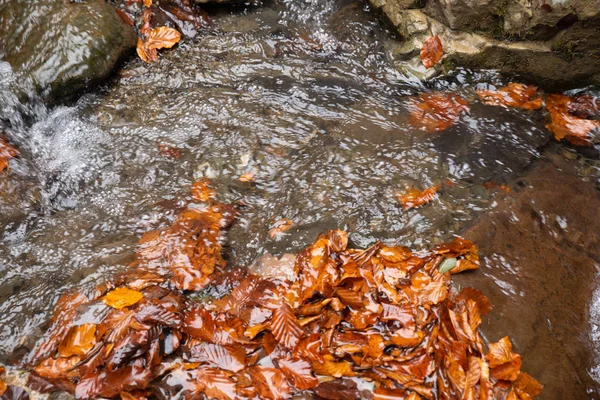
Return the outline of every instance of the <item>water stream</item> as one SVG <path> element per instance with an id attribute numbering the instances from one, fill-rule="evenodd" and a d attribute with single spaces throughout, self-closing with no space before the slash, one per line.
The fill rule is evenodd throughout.
<path id="1" fill-rule="evenodd" d="M 490 341 L 509 334 L 524 360 L 524 369 L 547 386 L 542 398 L 600 398 L 600 375 L 598 275 L 600 256 L 600 165 L 596 155 L 552 142 L 541 112 L 519 111 L 481 105 L 473 90 L 487 84 L 503 85 L 508 80 L 495 74 L 459 70 L 447 78 L 426 85 L 394 69 L 387 50 L 394 39 L 360 3 L 348 0 L 284 0 L 261 7 L 212 12 L 213 25 L 193 40 L 184 41 L 176 50 L 164 53 L 155 65 L 132 59 L 107 86 L 85 96 L 74 106 L 48 109 L 29 98 L 26 88 L 14 81 L 6 64 L 0 63 L 0 119 L 10 139 L 22 152 L 0 182 L 0 362 L 17 361 L 39 337 L 53 305 L 64 290 L 103 280 L 109 274 L 124 269 L 133 258 L 136 242 L 143 233 L 169 224 L 181 208 L 194 180 L 210 177 L 221 201 L 238 204 L 242 212 L 227 235 L 226 252 L 231 264 L 248 265 L 268 253 L 278 256 L 296 252 L 328 228 L 348 229 L 352 243 L 363 248 L 378 241 L 426 249 L 457 234 L 473 239 L 485 261 L 481 271 L 457 278 L 457 284 L 478 286 L 498 306 L 484 322 L 484 333 Z M 428 90 L 453 91 L 470 100 L 472 110 L 454 126 L 441 133 L 426 133 L 408 124 L 409 97 Z M 427 207 L 403 212 L 393 193 L 412 187 L 423 188 L 441 184 L 440 196 Z M 293 220 L 293 228 L 274 240 L 267 233 L 275 222 L 285 218 Z M 180 157 L 165 155 L 160 146 L 179 149 Z M 255 176 L 252 182 L 240 182 L 239 177 L 247 172 Z M 486 182 L 506 185 L 511 191 L 491 187 Z"/>

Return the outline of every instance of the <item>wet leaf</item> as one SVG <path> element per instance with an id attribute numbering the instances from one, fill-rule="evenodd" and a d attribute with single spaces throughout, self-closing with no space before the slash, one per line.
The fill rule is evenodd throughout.
<path id="1" fill-rule="evenodd" d="M 0 396 L 1 396 L 5 393 L 8 388 L 8 386 L 0 377 Z"/>
<path id="2" fill-rule="evenodd" d="M 547 96 L 546 105 L 550 115 L 550 123 L 545 126 L 552 131 L 556 140 L 560 140 L 565 139 L 575 145 L 588 146 L 593 145 L 590 136 L 593 131 L 600 128 L 600 121 L 585 119 L 569 114 L 569 106 L 572 100 L 567 96 L 559 94 L 551 94 Z"/>
<path id="3" fill-rule="evenodd" d="M 483 103 L 487 105 L 520 108 L 530 110 L 536 110 L 541 108 L 543 104 L 543 99 L 538 93 L 538 89 L 534 86 L 530 85 L 526 85 L 519 83 L 510 83 L 509 85 L 496 91 L 490 90 L 478 90 L 477 93 Z"/>
<path id="4" fill-rule="evenodd" d="M 168 144 L 162 143 L 160 144 L 159 145 L 159 149 L 162 155 L 167 158 L 173 159 L 177 159 L 181 157 L 181 150 Z"/>
<path id="5" fill-rule="evenodd" d="M 18 152 L 15 148 L 0 138 L 0 172 L 1 172 L 8 167 L 8 163 L 9 159 L 17 156 Z"/>
<path id="6" fill-rule="evenodd" d="M 467 102 L 459 96 L 451 93 L 433 92 L 435 93 L 423 93 L 418 97 L 413 99 L 410 108 L 410 114 L 409 123 L 413 126 L 428 132 L 439 132 L 448 129 L 459 121 L 460 117 L 463 113 L 467 113 L 470 109 Z"/>
<path id="7" fill-rule="evenodd" d="M 94 324 L 89 323 L 76 326 L 72 326 L 69 331 L 66 337 L 58 347 L 58 353 L 60 357 L 81 356 L 86 355 L 88 351 L 92 349 L 96 343 L 96 325 Z"/>
<path id="8" fill-rule="evenodd" d="M 201 202 L 205 202 L 215 197 L 215 191 L 211 188 L 210 188 L 208 180 L 201 180 L 196 182 L 192 185 L 191 192 L 192 197 L 197 201 Z"/>
<path id="9" fill-rule="evenodd" d="M 441 58 L 443 54 L 443 48 L 442 43 L 438 35 L 429 38 L 424 42 L 422 47 L 420 51 L 420 57 L 424 66 L 428 69 L 434 66 Z"/>
<path id="10" fill-rule="evenodd" d="M 276 364 L 283 373 L 291 385 L 296 388 L 302 390 L 307 390 L 317 386 L 319 382 L 312 372 L 311 364 L 307 361 L 300 358 L 281 358 L 276 360 Z"/>
<path id="11" fill-rule="evenodd" d="M 252 182 L 254 179 L 254 174 L 251 172 L 247 172 L 243 174 L 242 174 L 239 179 L 242 182 Z"/>
<path id="12" fill-rule="evenodd" d="M 202 342 L 204 343 L 199 343 L 190 348 L 187 358 L 188 361 L 204 363 L 209 364 L 209 367 L 215 367 L 233 372 L 237 372 L 245 368 L 245 361 L 246 355 L 244 349 L 239 347 L 227 346 Z"/>
<path id="13" fill-rule="evenodd" d="M 294 314 L 290 307 L 286 303 L 282 303 L 281 305 L 273 310 L 272 319 L 270 325 L 270 329 L 277 341 L 284 345 L 289 349 L 294 349 L 303 332 L 303 330 L 298 323 Z"/>
<path id="14" fill-rule="evenodd" d="M 213 368 L 202 368 L 198 370 L 198 381 L 205 387 L 203 391 L 208 398 L 222 400 L 232 400 L 236 398 L 236 384 L 227 373 L 221 370 Z"/>
<path id="15" fill-rule="evenodd" d="M 446 273 L 450 271 L 456 266 L 457 260 L 456 258 L 446 258 L 440 265 L 439 270 L 441 274 Z"/>
<path id="16" fill-rule="evenodd" d="M 288 230 L 292 227 L 293 223 L 294 222 L 289 219 L 286 218 L 279 220 L 273 224 L 269 231 L 269 236 L 273 239 L 277 238 L 279 236 L 284 232 Z"/>
<path id="17" fill-rule="evenodd" d="M 261 398 L 265 399 L 278 400 L 289 399 L 291 391 L 283 373 L 279 369 L 257 366 L 249 368 L 250 375 L 255 388 Z"/>
<path id="18" fill-rule="evenodd" d="M 152 48 L 148 48 L 145 43 L 141 38 L 138 38 L 136 49 L 138 55 L 144 62 L 149 63 L 154 62 L 158 60 L 158 53 L 156 49 Z"/>
<path id="19" fill-rule="evenodd" d="M 512 345 L 508 337 L 504 337 L 498 342 L 489 344 L 489 352 L 486 357 L 489 362 L 489 364 L 491 371 L 490 375 L 498 380 L 502 380 L 515 381 L 519 375 L 521 364 L 521 357 L 517 354 L 512 352 Z"/>
<path id="20" fill-rule="evenodd" d="M 420 207 L 432 201 L 435 197 L 435 195 L 438 189 L 438 186 L 434 186 L 421 191 L 414 188 L 410 189 L 404 193 L 397 193 L 396 196 L 403 208 L 403 210 L 407 210 Z"/>
<path id="21" fill-rule="evenodd" d="M 115 289 L 104 296 L 103 302 L 111 307 L 116 309 L 120 309 L 131 306 L 137 303 L 145 296 L 140 292 L 123 287 Z"/>
<path id="22" fill-rule="evenodd" d="M 583 94 L 570 99 L 567 105 L 567 109 L 568 113 L 572 115 L 580 118 L 589 119 L 600 117 L 600 98 L 595 97 L 589 94 Z"/>
<path id="23" fill-rule="evenodd" d="M 145 43 L 145 47 L 149 49 L 154 49 L 171 48 L 180 41 L 181 37 L 180 32 L 174 29 L 165 26 L 161 26 L 161 27 L 153 29 L 148 35 Z"/>

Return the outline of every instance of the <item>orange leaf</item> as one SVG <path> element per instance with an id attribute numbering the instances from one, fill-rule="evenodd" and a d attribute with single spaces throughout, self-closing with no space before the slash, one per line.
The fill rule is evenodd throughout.
<path id="1" fill-rule="evenodd" d="M 2 396 L 6 391 L 8 387 L 8 386 L 1 378 L 0 381 L 0 396 Z"/>
<path id="2" fill-rule="evenodd" d="M 355 376 L 356 374 L 352 369 L 352 364 L 347 361 L 336 362 L 333 357 L 328 355 L 329 356 L 324 356 L 324 363 L 317 362 L 313 362 L 313 369 L 316 374 L 321 375 L 330 376 L 334 377 L 339 378 L 343 376 Z"/>
<path id="3" fill-rule="evenodd" d="M 301 390 L 307 390 L 317 386 L 319 382 L 312 372 L 311 364 L 305 360 L 298 358 L 281 358 L 276 361 L 276 363 L 292 386 Z"/>
<path id="4" fill-rule="evenodd" d="M 164 26 L 151 30 L 147 37 L 145 44 L 146 48 L 150 49 L 154 49 L 171 48 L 180 41 L 181 37 L 181 33 L 175 29 Z"/>
<path id="5" fill-rule="evenodd" d="M 149 63 L 154 62 L 158 60 L 158 54 L 156 49 L 152 49 L 148 48 L 143 40 L 140 37 L 137 42 L 136 49 L 138 55 L 144 62 Z"/>
<path id="6" fill-rule="evenodd" d="M 294 222 L 289 219 L 285 218 L 275 222 L 275 223 L 269 231 L 269 235 L 273 240 L 277 237 L 282 233 L 288 230 L 292 227 L 293 223 Z"/>
<path id="7" fill-rule="evenodd" d="M 550 123 L 545 126 L 553 133 L 556 140 L 566 139 L 573 144 L 584 146 L 590 146 L 592 143 L 589 136 L 593 130 L 600 128 L 600 121 L 585 119 L 569 114 L 568 109 L 571 103 L 571 99 L 567 96 L 559 94 L 551 94 L 547 96 L 546 105 L 550 115 Z"/>
<path id="8" fill-rule="evenodd" d="M 87 323 L 77 326 L 72 326 L 67 335 L 58 348 L 58 353 L 60 357 L 81 356 L 86 355 L 96 343 L 96 325 L 91 323 Z"/>
<path id="9" fill-rule="evenodd" d="M 440 38 L 436 35 L 429 38 L 424 42 L 422 47 L 420 51 L 420 57 L 424 66 L 428 69 L 432 67 L 439 61 L 443 54 L 443 47 Z"/>
<path id="10" fill-rule="evenodd" d="M 415 127 L 430 132 L 438 132 L 447 129 L 455 124 L 459 119 L 462 113 L 467 113 L 470 109 L 467 102 L 459 96 L 453 94 L 437 92 L 439 93 L 423 93 L 417 98 L 412 99 L 410 107 L 410 114 L 409 123 Z"/>
<path id="11" fill-rule="evenodd" d="M 181 157 L 181 152 L 178 148 L 171 146 L 167 144 L 163 143 L 159 144 L 159 149 L 162 155 L 165 157 L 173 159 L 177 159 Z"/>
<path id="12" fill-rule="evenodd" d="M 434 186 L 421 191 L 417 190 L 419 189 L 412 188 L 404 193 L 396 193 L 396 197 L 401 204 L 404 210 L 408 210 L 413 208 L 417 208 L 428 203 L 433 200 L 438 189 L 438 186 Z"/>
<path id="13" fill-rule="evenodd" d="M 147 6 L 147 8 L 152 6 L 152 0 L 143 0 L 143 3 L 146 8 Z"/>
<path id="14" fill-rule="evenodd" d="M 543 387 L 537 380 L 528 374 L 521 372 L 513 383 L 513 387 L 518 394 L 519 394 L 521 398 L 532 398 L 542 393 Z M 523 397 L 528 396 L 530 397 Z"/>
<path id="15" fill-rule="evenodd" d="M 257 391 L 260 397 L 264 399 L 281 400 L 290 398 L 291 392 L 288 384 L 283 373 L 279 369 L 257 366 L 249 368 L 250 375 Z"/>
<path id="16" fill-rule="evenodd" d="M 212 367 L 216 367 L 233 372 L 237 372 L 244 369 L 246 356 L 244 349 L 240 347 L 230 346 L 225 346 L 203 342 L 191 347 L 188 356 L 188 361 L 194 362 L 207 363 Z"/>
<path id="17" fill-rule="evenodd" d="M 254 176 L 252 172 L 247 172 L 240 176 L 239 180 L 242 182 L 251 182 L 254 180 Z"/>
<path id="18" fill-rule="evenodd" d="M 477 94 L 484 104 L 495 106 L 512 107 L 532 110 L 536 110 L 542 107 L 543 102 L 542 97 L 537 96 L 537 87 L 530 85 L 526 85 L 519 83 L 511 83 L 498 91 L 486 90 L 478 90 Z"/>
<path id="19" fill-rule="evenodd" d="M 491 370 L 491 376 L 499 380 L 504 380 L 515 381 L 519 375 L 521 364 L 521 358 L 519 355 L 512 352 L 512 345 L 509 338 L 506 336 L 496 343 L 489 343 L 489 353 L 485 356 L 489 363 Z"/>
<path id="20" fill-rule="evenodd" d="M 194 199 L 201 202 L 205 202 L 210 199 L 215 197 L 215 191 L 209 187 L 209 182 L 206 178 L 193 184 L 191 190 L 191 194 Z"/>
<path id="21" fill-rule="evenodd" d="M 272 321 L 271 319 L 270 329 L 277 341 L 285 346 L 289 349 L 294 349 L 303 332 L 303 330 L 298 323 L 294 314 L 290 307 L 285 303 L 281 303 L 281 305 L 273 310 Z"/>
<path id="22" fill-rule="evenodd" d="M 18 151 L 13 147 L 6 142 L 0 138 L 0 172 L 1 172 L 8 167 L 8 159 L 18 156 Z"/>
<path id="23" fill-rule="evenodd" d="M 104 296 L 103 302 L 113 308 L 117 309 L 121 309 L 133 305 L 137 303 L 144 297 L 142 293 L 134 290 L 129 289 L 125 287 L 120 287 L 113 290 Z"/>
<path id="24" fill-rule="evenodd" d="M 203 368 L 198 370 L 198 381 L 205 386 L 204 392 L 207 398 L 222 400 L 232 400 L 237 398 L 236 393 L 236 384 L 225 371 L 215 368 Z"/>

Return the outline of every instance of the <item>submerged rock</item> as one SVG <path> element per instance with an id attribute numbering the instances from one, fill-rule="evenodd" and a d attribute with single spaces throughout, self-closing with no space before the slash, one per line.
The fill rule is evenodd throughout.
<path id="1" fill-rule="evenodd" d="M 113 8 L 103 0 L 94 0 L 83 3 L 72 3 L 61 0 L 32 1 L 26 0 L 0 0 L 0 57 L 11 64 L 16 73 L 31 81 L 45 97 L 55 100 L 68 100 L 79 94 L 90 86 L 105 79 L 124 56 L 135 47 L 136 39 L 134 31 L 120 20 Z"/>
<path id="2" fill-rule="evenodd" d="M 548 88 L 562 89 L 572 87 L 580 87 L 586 84 L 600 84 L 600 0 L 564 1 L 542 5 L 514 0 L 431 0 L 427 2 L 418 2 L 403 0 L 370 0 L 371 4 L 390 22 L 400 36 L 401 42 L 393 46 L 392 52 L 399 65 L 426 79 L 456 65 L 477 68 L 496 69 L 506 73 L 517 74 Z M 441 64 L 429 70 L 423 67 L 419 58 L 419 50 L 425 40 L 434 35 L 440 35 L 446 57 Z"/>

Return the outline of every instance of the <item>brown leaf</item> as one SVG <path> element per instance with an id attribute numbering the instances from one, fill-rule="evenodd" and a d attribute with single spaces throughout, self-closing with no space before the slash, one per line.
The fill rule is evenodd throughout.
<path id="1" fill-rule="evenodd" d="M 215 344 L 203 342 L 201 342 L 190 348 L 187 354 L 187 360 L 193 362 L 207 363 L 211 367 L 215 367 L 234 372 L 238 372 L 245 368 L 245 363 L 246 357 L 245 350 L 241 347 Z"/>
<path id="2" fill-rule="evenodd" d="M 156 49 L 147 47 L 145 43 L 140 37 L 137 42 L 136 49 L 138 55 L 144 62 L 149 63 L 154 62 L 158 60 L 158 53 Z"/>
<path id="3" fill-rule="evenodd" d="M 0 172 L 1 172 L 8 167 L 8 159 L 15 157 L 19 154 L 17 150 L 12 146 L 0 138 Z"/>
<path id="4" fill-rule="evenodd" d="M 164 26 L 153 29 L 147 36 L 145 44 L 146 48 L 150 49 L 154 49 L 171 48 L 180 41 L 181 37 L 181 33 L 175 29 Z"/>
<path id="5" fill-rule="evenodd" d="M 530 396 L 528 397 L 520 397 L 525 399 L 532 398 L 541 394 L 543 387 L 537 380 L 526 373 L 521 372 L 513 383 L 513 387 L 516 392 L 521 396 Z"/>
<path id="6" fill-rule="evenodd" d="M 232 400 L 236 398 L 236 385 L 235 383 L 226 372 L 215 368 L 202 368 L 198 370 L 198 380 L 204 387 L 204 393 L 207 398 L 222 400 Z"/>
<path id="7" fill-rule="evenodd" d="M 574 145 L 589 146 L 592 144 L 590 137 L 591 132 L 600 128 L 600 121 L 591 120 L 582 118 L 569 114 L 568 110 L 572 100 L 567 96 L 559 94 L 551 94 L 547 96 L 546 105 L 550 115 L 550 123 L 545 126 L 552 131 L 556 140 L 566 139 Z"/>
<path id="8" fill-rule="evenodd" d="M 403 208 L 403 210 L 407 210 L 420 207 L 432 201 L 435 197 L 435 195 L 438 189 L 438 186 L 434 186 L 421 191 L 417 190 L 419 189 L 412 188 L 404 193 L 397 193 L 396 196 L 398 200 L 401 204 Z"/>
<path id="9" fill-rule="evenodd" d="M 519 83 L 511 83 L 498 91 L 486 90 L 478 90 L 477 94 L 484 104 L 495 106 L 512 107 L 530 110 L 536 110 L 541 108 L 543 103 L 542 97 L 537 94 L 537 87 L 530 85 L 526 85 Z"/>
<path id="10" fill-rule="evenodd" d="M 137 303 L 144 297 L 142 293 L 125 287 L 119 287 L 106 294 L 103 298 L 103 302 L 111 307 L 116 309 L 120 309 L 131 306 Z"/>
<path id="11" fill-rule="evenodd" d="M 461 114 L 469 112 L 470 109 L 467 102 L 459 96 L 454 94 L 437 92 L 438 93 L 423 93 L 418 97 L 413 99 L 410 108 L 410 114 L 409 123 L 415 127 L 430 132 L 439 132 L 447 129 L 457 123 L 460 118 Z"/>
<path id="12" fill-rule="evenodd" d="M 277 341 L 292 351 L 296 346 L 303 332 L 303 330 L 298 323 L 294 314 L 290 307 L 285 303 L 281 303 L 281 305 L 273 310 L 272 319 L 270 325 L 270 329 Z"/>
<path id="13" fill-rule="evenodd" d="M 308 362 L 300 358 L 280 358 L 276 360 L 276 364 L 283 373 L 291 385 L 296 388 L 302 390 L 307 390 L 317 386 L 319 382 L 312 372 L 311 364 Z"/>
<path id="14" fill-rule="evenodd" d="M 420 51 L 420 57 L 424 66 L 428 69 L 434 66 L 441 58 L 443 54 L 443 47 L 440 38 L 436 35 L 429 38 L 424 42 L 422 47 Z"/>
<path id="15" fill-rule="evenodd" d="M 485 295 L 480 291 L 474 288 L 463 288 L 456 298 L 457 301 L 462 301 L 473 300 L 477 304 L 479 311 L 481 315 L 487 315 L 493 309 L 492 305 Z"/>
<path id="16" fill-rule="evenodd" d="M 1 378 L 0 381 L 0 396 L 1 396 L 5 393 L 8 388 L 8 386 Z"/>
<path id="17" fill-rule="evenodd" d="M 489 353 L 485 356 L 489 363 L 491 370 L 491 376 L 498 380 L 504 380 L 515 381 L 519 375 L 521 364 L 521 358 L 519 355 L 512 352 L 512 345 L 508 337 L 503 337 L 499 342 L 489 344 Z"/>
<path id="18" fill-rule="evenodd" d="M 254 384 L 254 386 L 260 397 L 264 399 L 277 400 L 281 400 L 289 398 L 291 393 L 289 386 L 285 378 L 285 376 L 279 369 L 257 366 L 249 368 L 250 375 Z"/>
<path id="19" fill-rule="evenodd" d="M 570 101 L 567 105 L 567 109 L 568 113 L 572 115 L 580 118 L 589 119 L 593 118 L 600 117 L 600 99 L 589 94 L 583 94 L 570 99 Z"/>

